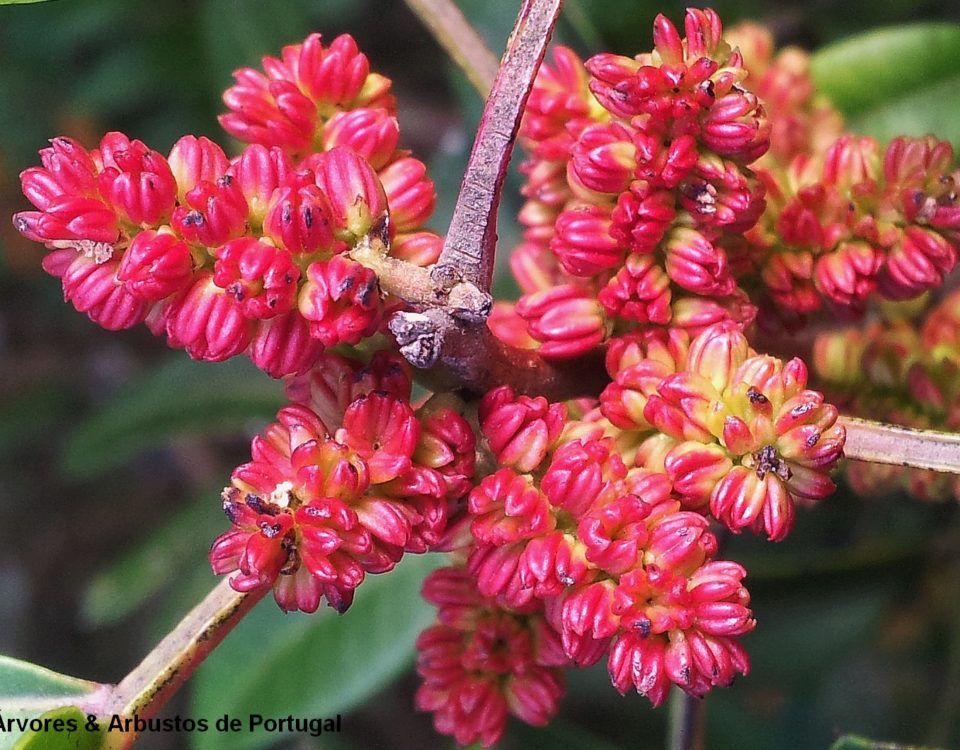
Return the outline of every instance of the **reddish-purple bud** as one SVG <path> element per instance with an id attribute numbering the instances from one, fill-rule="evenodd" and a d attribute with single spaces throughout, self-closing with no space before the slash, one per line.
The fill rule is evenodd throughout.
<path id="1" fill-rule="evenodd" d="M 269 318 L 288 312 L 295 304 L 297 293 L 297 282 L 301 273 L 289 253 L 251 237 L 242 237 L 227 243 L 215 251 L 214 281 L 239 303 L 245 317 L 258 319 Z"/>
<path id="2" fill-rule="evenodd" d="M 572 285 L 562 285 L 540 292 L 523 296 L 516 305 L 516 312 L 527 321 L 529 334 L 542 343 L 539 351 L 544 357 L 561 359 L 579 356 L 595 348 L 607 338 L 610 327 L 602 306 L 584 290 Z"/>
<path id="3" fill-rule="evenodd" d="M 160 232 L 146 230 L 137 234 L 121 258 L 117 277 L 132 294 L 142 299 L 153 301 L 161 300 L 182 289 L 189 283 L 193 272 L 193 259 L 186 243 L 168 231 Z"/>
<path id="4" fill-rule="evenodd" d="M 375 170 L 380 170 L 388 164 L 395 155 L 399 138 L 399 128 L 396 118 L 383 109 L 358 108 L 353 110 L 336 113 L 325 125 L 322 137 L 325 151 L 341 145 L 349 147 L 369 162 Z"/>
<path id="5" fill-rule="evenodd" d="M 356 344 L 363 338 L 372 334 L 378 323 L 380 305 L 377 278 L 373 271 L 340 255 L 336 255 L 329 260 L 312 263 L 306 270 L 307 279 L 300 291 L 298 305 L 300 312 L 310 323 L 310 334 L 329 347 L 341 343 Z"/>
<path id="6" fill-rule="evenodd" d="M 367 235 L 388 209 L 387 199 L 383 187 L 376 173 L 363 158 L 347 147 L 338 147 L 329 151 L 314 155 L 307 164 L 315 171 L 317 184 L 330 201 L 335 236 L 352 246 Z"/>
<path id="7" fill-rule="evenodd" d="M 552 404 L 542 397 L 515 396 L 510 386 L 502 386 L 487 393 L 482 400 L 479 409 L 479 419 L 481 430 L 497 460 L 502 465 L 515 468 L 522 473 L 532 471 L 541 463 L 559 436 L 566 420 L 566 408 L 562 403 Z"/>
<path id="8" fill-rule="evenodd" d="M 208 138 L 189 135 L 179 139 L 171 149 L 168 159 L 171 170 L 176 180 L 179 196 L 182 201 L 186 194 L 202 182 L 214 182 L 227 173 L 229 162 L 222 148 Z"/>
<path id="9" fill-rule="evenodd" d="M 263 222 L 264 233 L 292 253 L 303 254 L 332 251 L 335 245 L 333 211 L 329 200 L 321 188 L 314 183 L 312 171 L 304 170 L 292 174 L 272 193 Z"/>
<path id="10" fill-rule="evenodd" d="M 241 235 L 246 227 L 248 208 L 243 194 L 234 182 L 232 177 L 225 175 L 215 182 L 203 181 L 186 193 L 184 202 L 173 211 L 172 225 L 188 242 L 215 247 Z"/>

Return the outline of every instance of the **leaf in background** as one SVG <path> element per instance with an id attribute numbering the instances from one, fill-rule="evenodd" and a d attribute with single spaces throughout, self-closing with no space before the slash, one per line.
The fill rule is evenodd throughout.
<path id="1" fill-rule="evenodd" d="M 846 735 L 841 737 L 831 746 L 830 750 L 935 750 L 934 748 L 930 748 L 913 745 L 904 745 L 895 743 L 875 741 L 854 735 Z"/>
<path id="2" fill-rule="evenodd" d="M 63 708 L 81 699 L 89 698 L 104 687 L 97 683 L 66 676 L 36 665 L 0 655 L 0 705 L 5 721 L 12 718 L 27 719 L 37 717 L 47 711 Z M 23 745 L 17 741 L 22 737 L 19 733 L 0 732 L 0 750 L 10 750 L 15 747 L 36 750 L 59 750 L 63 748 L 82 750 L 92 750 L 100 745 L 77 744 L 82 740 L 83 731 L 71 737 L 71 744 L 54 743 L 58 736 L 29 733 L 22 736 Z M 100 737 L 98 733 L 93 733 L 94 738 Z M 65 733 L 59 737 L 66 737 Z"/>
<path id="3" fill-rule="evenodd" d="M 241 430 L 253 420 L 269 420 L 282 405 L 282 385 L 277 381 L 272 381 L 249 362 L 238 358 L 219 364 L 195 362 L 179 356 L 153 373 L 129 385 L 125 392 L 113 399 L 98 413 L 78 427 L 68 440 L 62 460 L 63 471 L 72 479 L 89 478 L 116 467 L 145 449 L 165 445 L 173 436 L 226 433 Z"/>
<path id="4" fill-rule="evenodd" d="M 236 718 L 251 715 L 332 717 L 362 702 L 397 676 L 413 661 L 415 637 L 433 618 L 435 610 L 418 595 L 423 578 L 443 562 L 441 555 L 409 556 L 392 572 L 368 577 L 360 587 L 354 605 L 342 616 L 327 608 L 313 616 L 283 614 L 270 599 L 258 605 L 200 668 L 194 678 L 191 715 L 215 719 L 226 713 Z M 204 733 L 191 736 L 194 750 L 244 750 L 266 746 L 280 739 L 277 734 L 245 733 L 234 735 Z"/>
<path id="5" fill-rule="evenodd" d="M 107 569 L 94 577 L 84 592 L 81 607 L 81 616 L 90 627 L 98 627 L 121 619 L 164 590 L 174 581 L 179 585 L 197 570 L 203 574 L 205 588 L 212 587 L 214 579 L 207 561 L 207 551 L 212 540 L 228 526 L 218 500 L 218 488 L 211 488 L 172 516 L 138 547 L 115 562 Z"/>
<path id="6" fill-rule="evenodd" d="M 960 80 L 956 64 L 960 56 L 960 25 L 929 23 L 873 31 L 857 35 L 819 50 L 813 57 L 813 76 L 819 90 L 830 98 L 837 107 L 849 117 L 851 129 L 871 135 L 884 142 L 900 134 L 919 136 L 931 133 L 960 145 L 960 118 L 955 117 L 960 105 Z"/>
<path id="7" fill-rule="evenodd" d="M 85 730 L 86 720 L 85 714 L 77 707 L 71 706 L 52 710 L 42 714 L 39 718 L 55 722 L 59 720 L 65 723 L 72 720 L 78 728 L 74 731 L 31 731 L 21 736 L 11 750 L 97 750 L 108 747 L 104 730 L 91 731 Z"/>
<path id="8" fill-rule="evenodd" d="M 48 2 L 52 0 L 0 0 L 0 6 L 7 5 L 30 4 L 34 4 L 44 2 Z"/>
<path id="9" fill-rule="evenodd" d="M 28 446 L 32 442 L 43 438 L 70 408 L 72 398 L 70 394 L 55 384 L 40 384 L 25 390 L 0 404 L 0 457 L 4 457 Z"/>

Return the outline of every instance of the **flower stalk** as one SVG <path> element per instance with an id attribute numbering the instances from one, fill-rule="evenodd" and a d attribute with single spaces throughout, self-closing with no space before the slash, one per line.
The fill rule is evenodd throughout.
<path id="1" fill-rule="evenodd" d="M 846 428 L 845 455 L 848 459 L 960 474 L 960 434 L 916 429 L 851 417 L 840 417 L 838 421 Z"/>
<path id="2" fill-rule="evenodd" d="M 101 715 L 138 716 L 144 720 L 156 714 L 206 657 L 232 630 L 268 591 L 266 587 L 244 594 L 235 592 L 224 579 L 168 633 L 143 661 L 112 689 L 104 701 Z"/>

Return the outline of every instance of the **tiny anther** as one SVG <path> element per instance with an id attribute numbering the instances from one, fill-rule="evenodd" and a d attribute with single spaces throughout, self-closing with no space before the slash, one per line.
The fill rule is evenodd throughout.
<path id="1" fill-rule="evenodd" d="M 792 475 L 790 468 L 780 456 L 776 448 L 771 445 L 767 445 L 752 456 L 755 466 L 755 470 L 758 478 L 762 479 L 769 473 L 773 473 L 784 481 L 788 481 Z"/>
<path id="2" fill-rule="evenodd" d="M 748 388 L 747 395 L 749 401 L 753 404 L 759 404 L 764 405 L 769 403 L 769 399 L 755 387 L 752 386 Z"/>

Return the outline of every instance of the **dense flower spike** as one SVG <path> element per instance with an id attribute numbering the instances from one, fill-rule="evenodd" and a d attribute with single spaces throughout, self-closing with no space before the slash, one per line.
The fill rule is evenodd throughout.
<path id="1" fill-rule="evenodd" d="M 448 484 L 439 470 L 422 462 L 431 454 L 420 449 L 421 426 L 409 402 L 411 385 L 403 364 L 394 357 L 376 357 L 367 368 L 359 362 L 325 354 L 316 372 L 290 384 L 293 403 L 278 412 L 277 421 L 252 441 L 252 461 L 236 469 L 232 485 L 223 492 L 224 508 L 234 528 L 215 540 L 209 557 L 216 573 L 235 573 L 230 584 L 239 591 L 271 586 L 278 604 L 285 610 L 315 611 L 323 599 L 340 611 L 346 610 L 365 574 L 390 571 L 405 551 L 422 552 L 442 535 L 448 501 L 457 498 L 458 483 Z M 470 429 L 458 412 L 447 407 L 441 412 L 444 426 L 435 425 L 438 412 L 432 411 L 434 434 L 462 435 Z M 473 464 L 464 457 L 456 463 L 462 482 L 471 479 Z M 341 373 L 329 382 L 330 373 Z"/>
<path id="2" fill-rule="evenodd" d="M 437 260 L 443 241 L 422 229 L 436 205 L 435 189 L 422 163 L 398 148 L 399 132 L 387 79 L 370 72 L 367 60 L 349 36 L 341 36 L 327 46 L 314 34 L 302 44 L 286 47 L 279 58 L 264 58 L 266 75 L 244 68 L 224 98 L 235 110 L 221 119 L 230 133 L 251 143 L 232 162 L 217 144 L 205 137 L 185 136 L 176 142 L 167 158 L 120 133 L 110 133 L 90 152 L 69 138 L 56 138 L 40 153 L 43 166 L 25 170 L 21 176 L 23 192 L 38 210 L 18 213 L 13 220 L 19 232 L 57 252 L 68 250 L 81 260 L 71 264 L 69 255 L 51 255 L 44 266 L 63 280 L 65 298 L 106 328 L 125 328 L 143 321 L 194 358 L 219 360 L 245 353 L 274 378 L 303 373 L 313 365 L 325 347 L 359 343 L 377 330 L 386 304 L 374 273 L 347 256 L 370 235 L 408 262 L 425 266 Z"/>
<path id="3" fill-rule="evenodd" d="M 714 321 L 729 319 L 746 325 L 752 318 L 751 309 L 734 301 L 742 295 L 728 260 L 728 249 L 764 212 L 764 186 L 746 166 L 767 150 L 770 128 L 757 97 L 741 85 L 748 75 L 739 54 L 722 40 L 720 22 L 713 11 L 689 11 L 686 42 L 662 15 L 655 21 L 655 52 L 630 58 L 601 53 L 583 64 L 569 49 L 557 48 L 552 62 L 544 65 L 532 92 L 521 134 L 532 157 L 523 167 L 528 179 L 523 191 L 529 200 L 520 213 L 526 240 L 510 263 L 525 294 L 516 307 L 540 353 L 551 358 L 573 358 L 609 339 L 635 329 L 661 326 L 706 327 L 701 315 L 689 313 L 689 305 L 710 304 Z M 518 342 L 514 327 L 496 327 L 493 332 Z"/>
<path id="4" fill-rule="evenodd" d="M 414 397 L 410 371 L 385 332 L 396 311 L 425 310 L 386 275 L 403 267 L 443 305 L 449 268 L 437 268 L 445 238 L 425 228 L 438 199 L 424 164 L 402 149 L 391 87 L 346 34 L 325 43 L 318 33 L 234 74 L 221 124 L 246 145 L 233 159 L 206 137 L 184 136 L 166 157 L 122 133 L 109 133 L 90 151 L 68 137 L 55 138 L 20 180 L 33 209 L 14 216 L 17 231 L 50 250 L 42 262 L 76 309 L 110 331 L 142 324 L 194 358 L 217 362 L 243 353 L 270 376 L 284 378 L 288 403 L 252 442 L 250 461 L 236 468 L 221 500 L 231 528 L 213 541 L 209 562 L 239 592 L 270 590 L 283 611 L 315 612 L 323 601 L 342 613 L 367 575 L 390 571 L 406 553 L 448 552 L 453 565 L 429 575 L 422 590 L 438 617 L 419 637 L 417 709 L 432 712 L 436 729 L 463 744 L 494 745 L 504 733 L 508 715 L 540 727 L 555 715 L 565 689 L 563 669 L 605 661 L 613 687 L 662 705 L 674 686 L 697 698 L 750 670 L 740 638 L 755 627 L 743 566 L 720 559 L 712 523 L 782 541 L 795 523 L 797 508 L 827 497 L 846 437 L 836 407 L 809 385 L 806 364 L 761 353 L 764 334 L 800 326 L 817 313 L 848 318 L 871 312 L 867 328 L 821 331 L 814 346 L 814 371 L 849 412 L 926 428 L 960 430 L 960 291 L 945 295 L 922 323 L 890 304 L 938 288 L 956 266 L 960 244 L 959 173 L 950 144 L 932 138 L 899 138 L 887 145 L 842 132 L 842 119 L 813 89 L 809 56 L 793 48 L 774 54 L 771 34 L 750 24 L 725 33 L 715 11 L 690 9 L 681 30 L 660 14 L 653 22 L 653 50 L 633 57 L 601 53 L 584 62 L 565 46 L 553 49 L 531 92 L 518 137 L 525 149 L 521 242 L 509 259 L 521 299 L 496 303 L 486 323 L 495 336 L 558 372 L 598 349 L 609 377 L 599 396 L 556 403 L 501 382 L 476 402 L 467 390 Z M 901 485 L 926 498 L 960 497 L 960 483 L 930 473 L 855 464 L 846 477 L 862 493 Z"/>
<path id="5" fill-rule="evenodd" d="M 464 568 L 443 568 L 432 573 L 424 582 L 423 593 L 426 600 L 438 607 L 437 622 L 422 633 L 417 641 L 418 655 L 417 671 L 424 680 L 416 695 L 417 709 L 433 712 L 434 725 L 438 732 L 453 736 L 461 746 L 478 742 L 486 748 L 495 744 L 504 732 L 508 715 L 512 715 L 531 725 L 544 726 L 555 715 L 565 690 L 562 668 L 566 663 L 558 638 L 538 611 L 520 612 L 506 608 L 479 593 L 471 576 Z"/>

